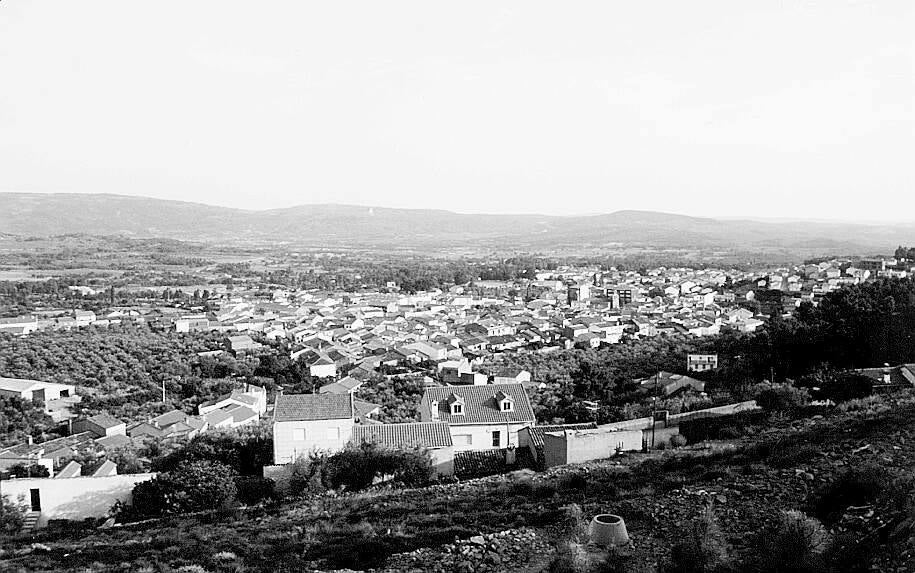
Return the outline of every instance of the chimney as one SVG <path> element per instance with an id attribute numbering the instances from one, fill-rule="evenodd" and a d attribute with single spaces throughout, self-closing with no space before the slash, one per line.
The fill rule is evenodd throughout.
<path id="1" fill-rule="evenodd" d="M 33 438 L 30 434 L 28 437 L 28 445 L 31 446 L 33 445 Z"/>
<path id="2" fill-rule="evenodd" d="M 888 384 L 890 384 L 891 379 L 890 381 L 891 376 L 890 367 L 888 363 L 884 363 L 883 376 L 883 383 Z"/>
<path id="3" fill-rule="evenodd" d="M 431 417 L 434 421 L 439 419 L 439 402 L 436 400 L 432 400 L 430 406 L 431 413 Z"/>

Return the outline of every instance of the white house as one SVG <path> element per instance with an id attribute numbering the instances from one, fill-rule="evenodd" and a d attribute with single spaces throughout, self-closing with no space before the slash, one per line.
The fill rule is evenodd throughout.
<path id="1" fill-rule="evenodd" d="M 250 384 L 245 384 L 244 388 L 235 390 L 228 394 L 219 397 L 213 400 L 198 405 L 198 415 L 204 415 L 212 411 L 226 408 L 230 406 L 235 405 L 249 408 L 259 414 L 265 414 L 267 407 L 267 397 L 266 390 L 262 387 Z"/>
<path id="2" fill-rule="evenodd" d="M 10 318 L 0 318 L 0 332 L 6 332 L 18 335 L 26 335 L 38 330 L 38 319 L 32 316 L 21 316 Z"/>
<path id="3" fill-rule="evenodd" d="M 523 428 L 535 425 L 535 418 L 528 397 L 521 383 L 440 387 L 426 389 L 419 407 L 420 417 L 423 422 L 443 421 L 448 422 L 455 451 L 495 449 L 518 445 L 518 432 Z"/>
<path id="4" fill-rule="evenodd" d="M 73 396 L 75 395 L 75 385 L 53 383 L 27 379 L 8 378 L 0 377 L 0 396 L 19 398 L 25 400 L 37 400 L 45 402 Z"/>
<path id="5" fill-rule="evenodd" d="M 321 394 L 278 395 L 275 402 L 273 427 L 274 449 L 274 464 L 292 463 L 299 456 L 306 455 L 311 451 L 325 451 L 334 452 L 342 450 L 352 437 L 355 415 L 352 394 Z"/>
<path id="6" fill-rule="evenodd" d="M 2 494 L 13 500 L 22 499 L 28 504 L 30 512 L 38 513 L 36 527 L 45 527 L 50 519 L 77 520 L 106 517 L 116 502 L 130 503 L 134 486 L 139 483 L 153 479 L 156 473 L 143 473 L 126 475 L 101 475 L 54 478 L 23 478 L 3 481 Z"/>

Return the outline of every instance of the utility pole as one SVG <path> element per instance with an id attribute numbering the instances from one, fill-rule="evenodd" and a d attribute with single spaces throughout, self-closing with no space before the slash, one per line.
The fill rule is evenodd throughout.
<path id="1" fill-rule="evenodd" d="M 653 450 L 655 446 L 655 412 L 656 408 L 658 391 L 659 381 L 659 371 L 655 376 L 655 386 L 654 393 L 651 416 L 652 438 L 651 446 Z"/>

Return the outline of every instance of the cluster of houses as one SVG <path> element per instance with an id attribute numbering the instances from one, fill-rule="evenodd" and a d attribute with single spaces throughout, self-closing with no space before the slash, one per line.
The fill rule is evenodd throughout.
<path id="1" fill-rule="evenodd" d="M 235 428 L 258 422 L 268 411 L 267 393 L 264 388 L 249 384 L 211 401 L 200 404 L 196 416 L 180 410 L 169 411 L 150 419 L 129 423 L 105 413 L 78 419 L 69 411 L 54 407 L 59 402 L 72 404 L 71 400 L 80 398 L 75 394 L 76 386 L 31 380 L 0 378 L 0 396 L 9 396 L 43 403 L 47 413 L 55 414 L 67 411 L 67 415 L 57 420 L 69 422 L 69 435 L 37 444 L 30 441 L 0 450 L 0 472 L 18 465 L 30 466 L 37 465 L 45 467 L 51 475 L 57 475 L 66 468 L 68 459 L 79 456 L 103 459 L 108 454 L 122 448 L 140 446 L 149 438 L 183 441 L 210 430 Z M 65 473 L 72 473 L 72 467 Z"/>

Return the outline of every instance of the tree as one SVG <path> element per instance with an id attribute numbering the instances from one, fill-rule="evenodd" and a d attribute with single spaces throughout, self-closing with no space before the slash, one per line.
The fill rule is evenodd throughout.
<path id="1" fill-rule="evenodd" d="M 183 513 L 229 507 L 235 502 L 237 492 L 234 480 L 235 472 L 224 464 L 208 461 L 181 462 L 174 471 L 163 473 L 151 480 L 137 484 L 134 488 L 132 508 L 129 512 L 132 516 L 141 517 Z"/>
<path id="2" fill-rule="evenodd" d="M 44 411 L 42 407 L 34 402 L 13 397 L 0 397 L 0 446 L 10 445 L 23 442 L 30 436 L 40 441 L 49 438 L 51 430 L 55 427 L 55 423 Z"/>
<path id="3" fill-rule="evenodd" d="M 22 529 L 26 508 L 23 500 L 13 501 L 8 495 L 3 495 L 0 499 L 0 534 L 13 534 L 18 532 Z"/>
<path id="4" fill-rule="evenodd" d="M 326 461 L 323 471 L 323 482 L 329 487 L 335 489 L 343 487 L 348 491 L 358 491 L 372 485 L 377 478 L 388 478 L 408 486 L 418 486 L 425 485 L 430 481 L 433 472 L 429 453 L 424 450 L 397 450 L 373 443 L 363 443 L 358 446 L 350 445 L 345 449 L 330 456 Z"/>

